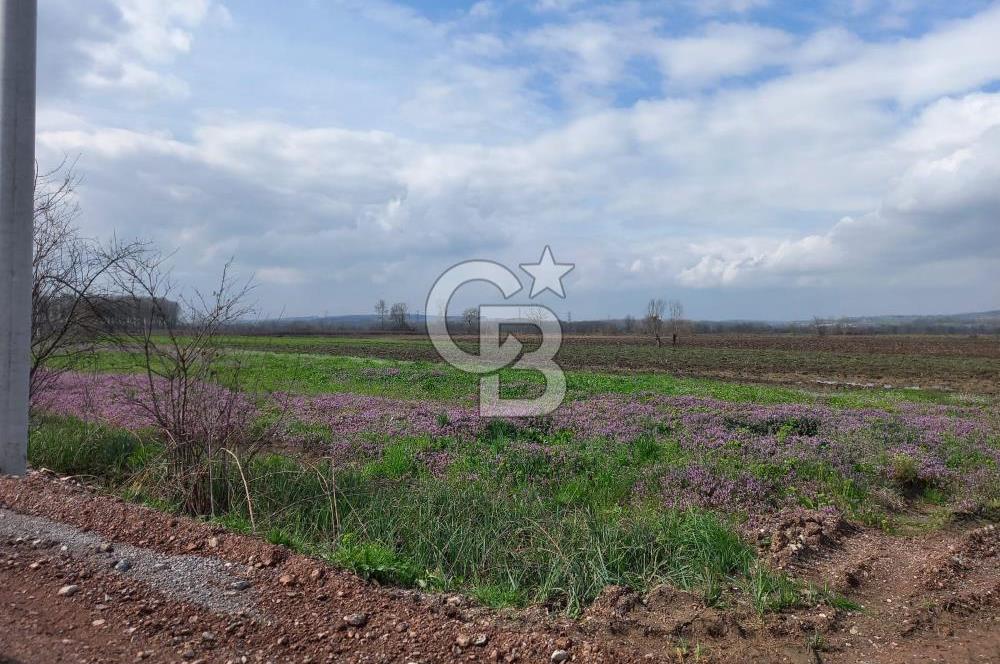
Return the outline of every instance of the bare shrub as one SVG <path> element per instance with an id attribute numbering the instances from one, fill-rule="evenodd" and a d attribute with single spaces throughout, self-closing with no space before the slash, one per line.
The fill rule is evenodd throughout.
<path id="1" fill-rule="evenodd" d="M 251 282 L 235 282 L 230 274 L 231 264 L 224 266 L 218 288 L 208 297 L 196 291 L 190 298 L 178 292 L 160 256 L 147 255 L 124 262 L 115 275 L 119 292 L 136 303 L 149 303 L 155 310 L 178 298 L 184 315 L 176 322 L 164 311 L 157 311 L 141 325 L 112 333 L 116 347 L 129 356 L 144 372 L 141 388 L 130 393 L 131 401 L 145 412 L 165 446 L 167 462 L 166 475 L 172 498 L 180 502 L 186 512 L 198 515 L 216 514 L 226 510 L 235 493 L 248 491 L 243 469 L 255 453 L 270 440 L 277 424 L 263 426 L 256 400 L 244 390 L 239 357 L 224 352 L 218 338 L 228 326 L 249 316 L 253 307 L 245 302 L 252 288 Z"/>
<path id="2" fill-rule="evenodd" d="M 408 322 L 408 307 L 406 303 L 398 302 L 392 305 L 389 312 L 389 315 L 394 327 L 400 330 L 409 330 L 410 326 Z"/>
<path id="3" fill-rule="evenodd" d="M 116 239 L 103 243 L 83 236 L 76 225 L 79 211 L 74 192 L 79 182 L 71 164 L 64 162 L 53 170 L 41 173 L 36 167 L 33 226 L 32 334 L 31 341 L 30 396 L 33 406 L 62 372 L 76 368 L 93 353 L 94 347 L 106 330 L 108 306 L 115 271 L 126 262 L 138 260 L 149 251 L 148 244 L 139 241 L 121 242 Z"/>
<path id="4" fill-rule="evenodd" d="M 672 337 L 672 345 L 676 346 L 678 335 L 686 328 L 686 322 L 684 318 L 684 311 L 682 303 L 677 300 L 670 300 L 668 304 L 670 325 Z"/>
<path id="5" fill-rule="evenodd" d="M 663 324 L 663 317 L 666 305 L 663 300 L 654 298 L 649 300 L 647 307 L 647 312 L 644 318 L 644 325 L 648 333 L 652 335 L 655 339 L 658 347 L 662 346 L 661 336 Z"/>
<path id="6" fill-rule="evenodd" d="M 467 334 L 473 334 L 477 332 L 479 328 L 480 311 L 478 307 L 470 307 L 463 311 L 462 317 L 466 330 Z"/>

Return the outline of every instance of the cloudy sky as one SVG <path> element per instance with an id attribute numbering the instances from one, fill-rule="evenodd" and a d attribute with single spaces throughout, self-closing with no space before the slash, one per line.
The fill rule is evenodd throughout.
<path id="1" fill-rule="evenodd" d="M 453 262 L 486 257 L 512 266 L 534 260 L 548 244 L 558 261 L 577 264 L 566 280 L 566 301 L 547 293 L 540 301 L 576 319 L 639 313 L 650 296 L 682 299 L 690 317 L 798 319 L 818 315 L 959 312 L 1000 307 L 1000 3 L 971 0 L 934 1 L 650 0 L 623 3 L 570 0 L 397 1 L 381 0 L 40 0 L 38 154 L 42 167 L 78 157 L 83 228 L 92 236 L 142 236 L 176 252 L 176 277 L 188 284 L 205 286 L 230 255 L 243 274 L 255 273 L 263 314 L 369 313 L 377 296 L 419 309 L 435 277 Z"/>

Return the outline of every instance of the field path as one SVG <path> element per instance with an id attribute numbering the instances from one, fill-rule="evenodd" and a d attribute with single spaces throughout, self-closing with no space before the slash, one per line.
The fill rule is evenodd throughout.
<path id="1" fill-rule="evenodd" d="M 880 662 L 1000 662 L 1000 531 L 991 526 L 916 537 L 890 536 L 877 531 L 854 531 L 836 545 L 794 563 L 799 574 L 836 587 L 865 607 L 865 612 L 847 612 L 823 606 L 768 615 L 762 620 L 741 608 L 705 608 L 699 597 L 662 587 L 641 598 L 625 589 L 608 588 L 580 622 L 549 616 L 542 610 L 499 612 L 479 607 L 463 597 L 386 588 L 262 541 L 97 494 L 71 481 L 35 471 L 27 479 L 0 478 L 0 663 L 131 662 L 490 662 L 582 662 Z"/>
<path id="2" fill-rule="evenodd" d="M 183 519 L 92 493 L 81 487 L 34 472 L 28 479 L 0 478 L 0 662 L 328 662 L 549 661 L 557 650 L 565 650 L 578 662 L 640 661 L 642 655 L 627 648 L 605 653 L 601 645 L 581 639 L 571 623 L 529 621 L 523 616 L 503 618 L 458 596 L 433 595 L 371 585 L 353 575 L 254 538 L 230 534 L 209 524 Z"/>

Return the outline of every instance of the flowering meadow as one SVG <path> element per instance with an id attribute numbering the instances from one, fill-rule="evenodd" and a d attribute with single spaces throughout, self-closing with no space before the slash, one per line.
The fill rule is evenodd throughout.
<path id="1" fill-rule="evenodd" d="M 375 467 L 391 458 L 397 475 L 470 477 L 485 474 L 549 486 L 555 494 L 572 503 L 574 491 L 590 496 L 603 485 L 602 501 L 675 507 L 696 506 L 738 516 L 792 505 L 835 506 L 861 519 L 875 521 L 917 499 L 945 505 L 962 512 L 993 509 L 1000 499 L 1000 440 L 997 417 L 980 407 L 900 403 L 892 409 L 851 409 L 812 404 L 753 404 L 690 396 L 666 396 L 647 393 L 593 396 L 569 402 L 549 417 L 526 420 L 499 420 L 480 417 L 473 406 L 434 401 L 397 399 L 348 393 L 311 395 L 284 394 L 248 399 L 243 407 L 263 419 L 281 413 L 283 424 L 276 447 L 330 460 L 339 468 Z M 64 373 L 38 409 L 139 433 L 152 423 L 137 400 L 144 387 L 138 375 Z"/>
<path id="2" fill-rule="evenodd" d="M 489 605 L 504 606 L 538 603 L 576 615 L 609 584 L 644 589 L 663 582 L 705 593 L 706 603 L 720 602 L 720 587 L 752 602 L 760 612 L 830 597 L 760 566 L 753 529 L 773 516 L 805 509 L 885 528 L 913 513 L 996 518 L 1000 504 L 1000 427 L 996 412 L 985 407 L 882 400 L 887 407 L 857 407 L 865 398 L 815 399 L 803 393 L 744 385 L 691 384 L 697 395 L 650 390 L 650 377 L 569 376 L 592 387 L 612 385 L 615 393 L 580 390 L 550 417 L 529 419 L 480 418 L 471 397 L 473 385 L 422 364 L 372 365 L 360 358 L 328 359 L 260 354 L 255 377 L 277 378 L 293 358 L 313 380 L 311 389 L 230 393 L 219 385 L 196 391 L 195 418 L 222 411 L 204 400 L 225 399 L 239 411 L 236 422 L 265 431 L 264 448 L 245 458 L 237 476 L 227 455 L 216 451 L 210 476 L 218 478 L 224 512 L 210 516 L 231 529 L 250 531 L 385 582 L 466 591 Z M 162 439 L 149 415 L 146 377 L 120 373 L 62 373 L 36 406 L 28 460 L 35 466 L 90 477 L 132 499 L 178 509 L 156 478 L 163 477 Z M 318 384 L 358 385 L 369 391 L 314 389 Z M 429 389 L 449 398 L 418 398 Z"/>

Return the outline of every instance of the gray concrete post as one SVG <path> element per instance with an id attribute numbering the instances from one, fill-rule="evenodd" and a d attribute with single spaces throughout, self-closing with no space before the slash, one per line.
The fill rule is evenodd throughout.
<path id="1" fill-rule="evenodd" d="M 32 242 L 34 169 L 37 0 L 0 0 L 0 154 L 0 474 L 24 474 L 26 467 L 28 424 L 28 392 L 31 324 Z"/>

